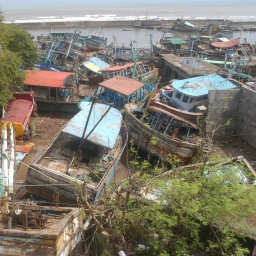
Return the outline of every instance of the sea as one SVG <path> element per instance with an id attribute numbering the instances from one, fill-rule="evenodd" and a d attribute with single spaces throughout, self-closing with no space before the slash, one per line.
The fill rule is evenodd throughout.
<path id="1" fill-rule="evenodd" d="M 256 0 L 216 0 L 212 1 L 206 0 L 143 0 L 131 0 L 127 1 L 115 0 L 54 0 L 56 1 L 48 0 L 41 1 L 33 0 L 0 0 L 0 7 L 4 15 L 6 23 L 23 23 L 51 22 L 53 23 L 67 21 L 114 21 L 137 20 L 158 18 L 166 20 L 175 20 L 178 18 L 182 18 L 186 20 L 201 20 L 210 19 L 214 20 L 219 19 L 237 21 L 256 21 Z M 108 38 L 108 42 L 116 41 L 119 46 L 128 46 L 132 41 L 136 42 L 138 48 L 150 48 L 150 35 L 152 35 L 153 42 L 157 41 L 161 38 L 163 33 L 156 29 L 122 28 L 118 28 L 103 28 L 104 36 Z M 242 42 L 246 38 L 247 42 L 254 44 L 256 41 L 256 32 L 241 31 L 233 33 L 233 38 L 240 38 Z M 29 29 L 28 32 L 35 36 L 42 35 L 46 35 L 50 32 L 60 32 L 60 29 L 56 29 L 52 26 L 47 29 L 40 30 L 38 29 Z M 95 33 L 95 29 L 89 28 L 79 28 L 82 35 L 86 35 Z M 75 28 L 61 29 L 61 32 L 74 32 Z M 180 36 L 175 34 L 170 33 L 170 36 Z"/>

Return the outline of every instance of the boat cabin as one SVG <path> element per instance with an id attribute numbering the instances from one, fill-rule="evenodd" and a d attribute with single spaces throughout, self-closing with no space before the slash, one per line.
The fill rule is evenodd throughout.
<path id="1" fill-rule="evenodd" d="M 196 77 L 187 79 L 179 80 L 173 80 L 171 84 L 174 90 L 170 90 L 165 93 L 163 90 L 162 95 L 163 99 L 170 101 L 172 106 L 182 110 L 194 112 L 196 107 L 201 105 L 207 106 L 208 102 L 208 94 L 210 90 L 225 90 L 234 89 L 238 86 L 226 79 L 216 74 L 210 74 L 212 75 L 200 76 Z"/>
<path id="2" fill-rule="evenodd" d="M 101 71 L 102 74 L 104 79 L 107 79 L 115 77 L 120 76 L 130 77 L 132 75 L 134 64 L 134 62 L 130 63 L 129 63 L 122 65 L 117 65 L 108 67 L 102 70 Z M 139 68 L 142 68 L 142 62 L 138 62 L 137 65 L 141 67 Z"/>
<path id="3" fill-rule="evenodd" d="M 122 76 L 118 76 L 113 78 L 106 80 L 99 84 L 95 92 L 94 96 L 99 98 L 101 100 L 106 103 L 113 104 L 116 108 L 120 109 L 124 108 L 124 105 L 131 102 L 138 103 L 147 97 L 149 93 L 153 91 L 155 84 L 153 83 L 143 83 L 134 79 Z"/>
<path id="4" fill-rule="evenodd" d="M 36 101 L 41 100 L 46 101 L 69 102 L 67 101 L 74 102 L 74 95 L 77 90 L 77 86 L 75 73 L 65 72 L 58 72 L 42 70 L 26 70 L 26 79 L 24 83 L 24 90 L 30 90 L 34 91 Z"/>

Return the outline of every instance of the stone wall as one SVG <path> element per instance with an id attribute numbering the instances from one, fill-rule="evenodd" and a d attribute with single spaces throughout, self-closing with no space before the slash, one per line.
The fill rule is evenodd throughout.
<path id="1" fill-rule="evenodd" d="M 251 145 L 256 148 L 256 91 L 246 87 L 242 87 L 241 90 L 240 102 L 238 110 L 239 121 L 237 124 L 237 134 L 241 136 L 241 138 L 247 142 Z"/>
<path id="2" fill-rule="evenodd" d="M 65 22 L 67 21 L 59 22 L 41 22 L 15 23 L 18 25 L 22 28 L 25 29 L 38 29 L 51 28 L 49 27 L 56 28 L 78 28 L 99 27 L 97 26 L 106 27 L 133 27 L 135 21 L 133 20 L 120 21 L 116 20 L 118 21 L 77 21 Z M 206 19 L 204 20 L 190 20 L 188 21 L 196 26 L 207 26 L 211 24 L 220 25 L 239 27 L 239 29 L 242 25 L 245 26 L 256 27 L 256 23 L 254 21 L 250 22 L 234 22 L 226 20 L 221 19 L 211 20 Z M 164 20 L 163 25 L 164 26 L 168 26 L 169 28 L 173 24 L 174 20 Z"/>
<path id="3" fill-rule="evenodd" d="M 209 92 L 209 98 L 207 119 L 206 128 L 206 132 L 212 136 L 213 131 L 215 136 L 218 137 L 234 135 L 238 135 L 242 139 L 247 142 L 251 145 L 256 148 L 256 91 L 249 88 L 243 86 L 241 89 L 233 90 L 218 90 Z M 231 120 L 229 125 L 226 124 L 230 118 Z M 214 131 L 217 127 L 218 129 L 214 132 Z"/>
<path id="4" fill-rule="evenodd" d="M 240 90 L 238 89 L 236 90 L 213 90 L 209 92 L 208 99 L 208 109 L 206 127 L 206 132 L 211 136 L 215 136 L 220 137 L 218 136 L 236 135 L 237 131 L 238 115 L 239 102 L 240 96 Z"/>

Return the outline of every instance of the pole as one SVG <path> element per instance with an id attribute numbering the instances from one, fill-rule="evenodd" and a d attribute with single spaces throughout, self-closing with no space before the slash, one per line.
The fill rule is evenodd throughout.
<path id="1" fill-rule="evenodd" d="M 4 123 L 3 122 L 2 129 L 2 174 L 1 172 L 2 176 L 2 196 L 7 196 L 8 194 L 8 166 L 7 149 L 7 125 Z"/>
<path id="2" fill-rule="evenodd" d="M 150 34 L 150 45 L 151 57 L 153 53 L 153 36 L 154 35 Z"/>
<path id="3" fill-rule="evenodd" d="M 9 173 L 9 193 L 12 194 L 13 194 L 14 178 L 14 173 L 15 155 L 15 135 L 13 123 L 10 123 L 9 130 L 10 128 L 10 156 Z"/>
<path id="4" fill-rule="evenodd" d="M 91 114 L 96 98 L 94 97 L 93 97 L 89 112 L 86 122 L 83 132 L 81 142 L 80 140 L 79 146 L 77 152 L 79 152 L 83 143 L 83 139 L 86 132 L 89 121 Z"/>

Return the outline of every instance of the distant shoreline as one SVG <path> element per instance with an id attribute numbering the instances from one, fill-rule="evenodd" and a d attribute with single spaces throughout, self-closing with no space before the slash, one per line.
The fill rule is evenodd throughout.
<path id="1" fill-rule="evenodd" d="M 134 27 L 134 20 L 127 20 L 125 21 L 61 21 L 55 22 L 51 21 L 41 22 L 31 22 L 13 23 L 24 29 L 36 29 L 57 28 L 90 28 L 97 27 L 101 26 L 102 28 L 107 27 Z M 230 26 L 239 28 L 240 27 L 246 29 L 251 29 L 256 30 L 256 21 L 246 21 L 234 22 L 229 20 L 217 19 L 208 19 L 204 20 L 187 20 L 196 26 L 206 26 L 210 24 Z M 165 27 L 171 27 L 175 20 L 164 20 L 163 25 Z M 157 26 L 160 27 L 162 26 Z M 145 28 L 147 27 L 142 27 Z"/>

